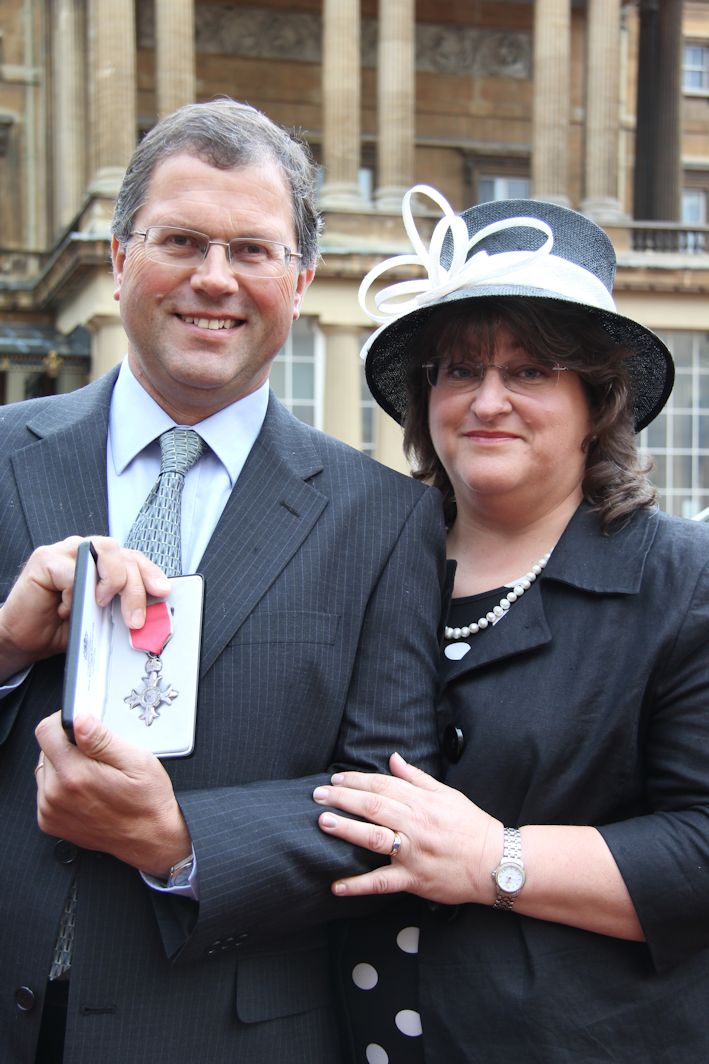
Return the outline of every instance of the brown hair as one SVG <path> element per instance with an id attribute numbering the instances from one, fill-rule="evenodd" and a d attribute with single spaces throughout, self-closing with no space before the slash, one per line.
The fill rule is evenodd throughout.
<path id="1" fill-rule="evenodd" d="M 318 257 L 319 235 L 323 223 L 316 207 L 316 167 L 306 144 L 251 106 L 228 98 L 223 98 L 203 103 L 188 104 L 161 119 L 141 141 L 132 156 L 116 200 L 111 232 L 123 246 L 130 236 L 135 216 L 146 200 L 155 169 L 166 159 L 181 153 L 190 154 L 221 170 L 265 164 L 278 167 L 289 191 L 299 252 L 302 256 L 302 270 L 315 265 Z"/>
<path id="2" fill-rule="evenodd" d="M 635 442 L 630 375 L 627 369 L 628 351 L 609 334 L 601 317 L 588 310 L 536 297 L 474 298 L 443 307 L 431 314 L 422 330 L 409 366 L 407 380 L 408 403 L 404 423 L 404 446 L 416 478 L 436 486 L 443 493 L 447 524 L 455 521 L 456 507 L 452 485 L 433 447 L 428 424 L 429 387 L 422 364 L 472 347 L 484 358 L 491 357 L 496 330 L 503 324 L 534 358 L 555 361 L 578 374 L 586 392 L 593 429 L 585 444 L 587 451 L 586 471 L 582 486 L 584 497 L 599 514 L 603 530 L 608 532 L 611 524 L 631 515 L 638 508 L 655 505 L 657 492 L 647 476 L 652 463 L 641 464 Z"/>

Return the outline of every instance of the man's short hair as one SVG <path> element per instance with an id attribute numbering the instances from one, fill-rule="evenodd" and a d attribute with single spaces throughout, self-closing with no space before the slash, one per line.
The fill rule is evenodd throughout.
<path id="1" fill-rule="evenodd" d="M 135 216 L 147 198 L 149 184 L 155 169 L 164 160 L 178 153 L 189 153 L 219 169 L 275 163 L 279 167 L 291 194 L 294 226 L 303 267 L 313 266 L 317 261 L 321 220 L 315 204 L 315 182 L 316 168 L 307 145 L 255 108 L 230 99 L 223 98 L 209 102 L 185 105 L 159 121 L 140 143 L 133 154 L 117 197 L 111 230 L 121 245 L 126 243 L 132 230 Z"/>

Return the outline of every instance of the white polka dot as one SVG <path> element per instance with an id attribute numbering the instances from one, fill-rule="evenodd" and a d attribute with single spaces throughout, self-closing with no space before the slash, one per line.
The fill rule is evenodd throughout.
<path id="1" fill-rule="evenodd" d="M 444 653 L 447 658 L 451 660 L 459 660 L 467 654 L 471 648 L 470 644 L 463 642 L 451 643 L 445 648 Z"/>
<path id="2" fill-rule="evenodd" d="M 402 929 L 397 936 L 396 941 L 399 948 L 404 952 L 410 954 L 417 954 L 419 949 L 419 934 L 420 932 L 418 927 L 411 926 Z"/>
<path id="3" fill-rule="evenodd" d="M 367 963 L 360 963 L 355 966 L 352 972 L 352 978 L 354 983 L 359 989 L 366 990 L 371 990 L 377 985 L 379 976 L 376 969 L 371 965 Z"/>
<path id="4" fill-rule="evenodd" d="M 420 1015 L 417 1011 L 407 1009 L 399 1012 L 395 1018 L 395 1023 L 398 1029 L 404 1034 L 411 1037 L 421 1036 L 422 1030 Z"/>
<path id="5" fill-rule="evenodd" d="M 389 1057 L 385 1050 L 379 1044 L 371 1043 L 366 1048 L 366 1056 L 367 1064 L 388 1064 Z"/>

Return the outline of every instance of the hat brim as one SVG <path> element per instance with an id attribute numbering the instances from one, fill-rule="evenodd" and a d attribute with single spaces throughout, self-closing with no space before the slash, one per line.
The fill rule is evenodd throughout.
<path id="1" fill-rule="evenodd" d="M 380 327 L 370 338 L 365 346 L 366 358 L 365 368 L 368 385 L 375 400 L 396 422 L 403 423 L 407 404 L 407 375 L 416 351 L 416 338 L 428 318 L 446 304 L 483 298 L 518 297 L 539 299 L 558 304 L 573 305 L 581 315 L 586 314 L 600 321 L 615 341 L 628 349 L 627 367 L 629 374 L 636 434 L 646 427 L 659 413 L 669 398 L 674 382 L 674 364 L 669 350 L 656 334 L 634 321 L 619 314 L 566 299 L 555 292 L 523 286 L 490 285 L 457 290 L 429 306 L 424 306 Z"/>

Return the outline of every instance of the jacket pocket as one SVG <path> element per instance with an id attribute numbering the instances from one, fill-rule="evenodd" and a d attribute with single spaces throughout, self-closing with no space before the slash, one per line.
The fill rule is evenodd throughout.
<path id="1" fill-rule="evenodd" d="M 239 1019 L 247 1024 L 293 1015 L 317 1008 L 334 1007 L 329 966 L 329 955 L 326 945 L 315 948 L 286 953 L 240 956 L 236 976 L 236 1012 Z"/>

